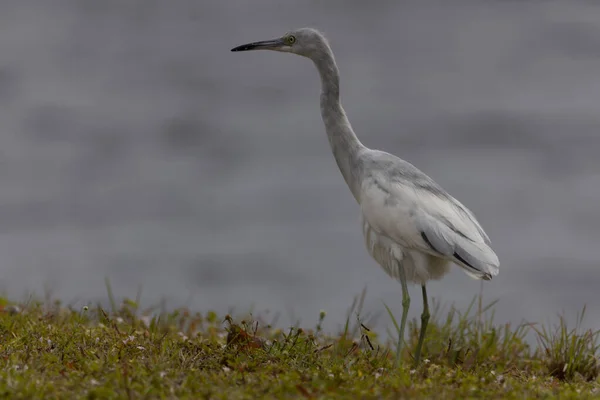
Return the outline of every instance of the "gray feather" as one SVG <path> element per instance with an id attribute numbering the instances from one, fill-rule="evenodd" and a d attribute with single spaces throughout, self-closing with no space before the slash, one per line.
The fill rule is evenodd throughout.
<path id="1" fill-rule="evenodd" d="M 499 261 L 497 256 L 487 243 L 483 242 L 477 242 L 470 239 L 465 235 L 458 232 L 453 229 L 445 223 L 431 216 L 421 215 L 416 219 L 417 227 L 425 238 L 427 243 L 433 251 L 451 260 L 465 269 L 469 272 L 481 278 L 488 279 L 498 274 L 499 266 Z"/>

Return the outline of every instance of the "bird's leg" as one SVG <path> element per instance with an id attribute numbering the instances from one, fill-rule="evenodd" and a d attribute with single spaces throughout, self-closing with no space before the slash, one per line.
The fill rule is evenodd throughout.
<path id="1" fill-rule="evenodd" d="M 407 317 L 410 304 L 410 298 L 408 290 L 406 277 L 404 267 L 400 264 L 398 264 L 399 275 L 402 289 L 402 305 L 403 311 L 401 319 L 400 329 L 397 348 L 396 359 L 396 367 L 400 365 L 401 361 L 401 352 L 404 339 L 404 335 Z"/>
<path id="2" fill-rule="evenodd" d="M 430 316 L 427 297 L 426 286 L 422 284 L 423 306 L 423 312 L 421 316 L 421 328 L 419 338 L 415 355 L 415 365 L 419 365 L 421 355 L 422 347 L 428 323 Z"/>

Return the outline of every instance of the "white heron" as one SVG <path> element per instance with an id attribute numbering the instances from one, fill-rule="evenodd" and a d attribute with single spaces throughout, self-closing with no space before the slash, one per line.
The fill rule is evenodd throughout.
<path id="1" fill-rule="evenodd" d="M 423 342 L 430 315 L 425 284 L 430 280 L 438 280 L 449 272 L 452 262 L 461 267 L 466 274 L 475 279 L 489 280 L 499 273 L 499 259 L 492 249 L 490 240 L 471 211 L 444 190 L 427 175 L 408 162 L 386 152 L 368 148 L 360 142 L 353 130 L 340 101 L 339 72 L 331 49 L 325 37 L 313 28 L 301 28 L 287 33 L 276 39 L 249 43 L 234 48 L 230 51 L 269 50 L 296 54 L 312 59 L 319 73 L 321 80 L 320 108 L 327 135 L 336 162 L 353 196 L 360 206 L 362 230 L 368 252 L 389 276 L 400 281 L 403 294 L 402 306 L 403 310 L 396 354 L 396 365 L 400 363 L 406 320 L 410 304 L 407 282 L 420 284 L 422 288 L 423 308 L 419 338 L 414 359 L 419 364 Z"/>

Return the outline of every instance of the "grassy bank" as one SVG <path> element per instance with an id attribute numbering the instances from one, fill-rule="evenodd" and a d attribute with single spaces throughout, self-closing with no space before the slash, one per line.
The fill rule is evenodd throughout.
<path id="1" fill-rule="evenodd" d="M 282 330 L 271 327 L 259 318 L 219 316 L 211 312 L 200 314 L 185 309 L 160 314 L 139 310 L 135 302 L 126 300 L 111 311 L 97 307 L 73 309 L 49 302 L 32 302 L 15 306 L 3 301 L 0 317 L 0 396 L 15 398 L 200 398 L 223 399 L 290 398 L 503 398 L 600 398 L 598 374 L 596 334 L 568 328 L 561 318 L 554 327 L 496 325 L 493 320 L 492 305 L 484 306 L 477 301 L 463 315 L 454 310 L 434 312 L 424 350 L 425 362 L 417 368 L 412 367 L 411 353 L 415 346 L 418 333 L 418 321 L 412 321 L 402 368 L 393 368 L 394 344 L 381 342 L 375 333 L 369 330 L 369 321 L 360 318 L 360 302 L 356 302 L 349 313 L 346 326 L 336 335 L 325 335 L 320 329 L 325 313 L 316 316 L 314 325 Z M 523 339 L 532 329 L 540 345 L 533 349 Z"/>

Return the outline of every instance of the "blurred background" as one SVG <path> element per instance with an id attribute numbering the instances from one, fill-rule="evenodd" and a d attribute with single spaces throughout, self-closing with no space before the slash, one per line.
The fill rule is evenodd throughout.
<path id="1" fill-rule="evenodd" d="M 600 309 L 596 304 L 600 282 L 600 3 L 589 1 L 378 1 L 156 0 L 39 0 L 0 4 L 0 290 L 14 298 L 47 292 L 76 305 L 107 300 L 104 278 L 109 278 L 116 297 L 134 297 L 141 286 L 143 307 L 165 299 L 170 307 L 186 305 L 198 310 L 281 313 L 280 324 L 316 322 L 321 308 L 328 312 L 325 328 L 334 329 L 343 322 L 354 297 L 367 287 L 365 311 L 381 315 L 377 322 L 382 329 L 390 325 L 382 301 L 400 314 L 401 290 L 366 253 L 359 223 L 359 211 L 331 155 L 319 112 L 319 78 L 312 64 L 306 58 L 269 52 L 230 53 L 232 46 L 278 36 L 293 28 L 313 25 L 328 35 L 340 66 L 343 103 L 359 137 L 369 147 L 384 149 L 414 163 L 474 212 L 490 236 L 502 263 L 499 276 L 482 286 L 485 300 L 498 299 L 496 321 L 553 321 L 558 312 L 575 313 L 588 303 L 588 324 L 600 329 Z M 481 287 L 457 268 L 443 280 L 429 284 L 429 293 L 443 303 L 465 308 Z M 421 314 L 419 287 L 412 287 L 411 317 Z"/>

